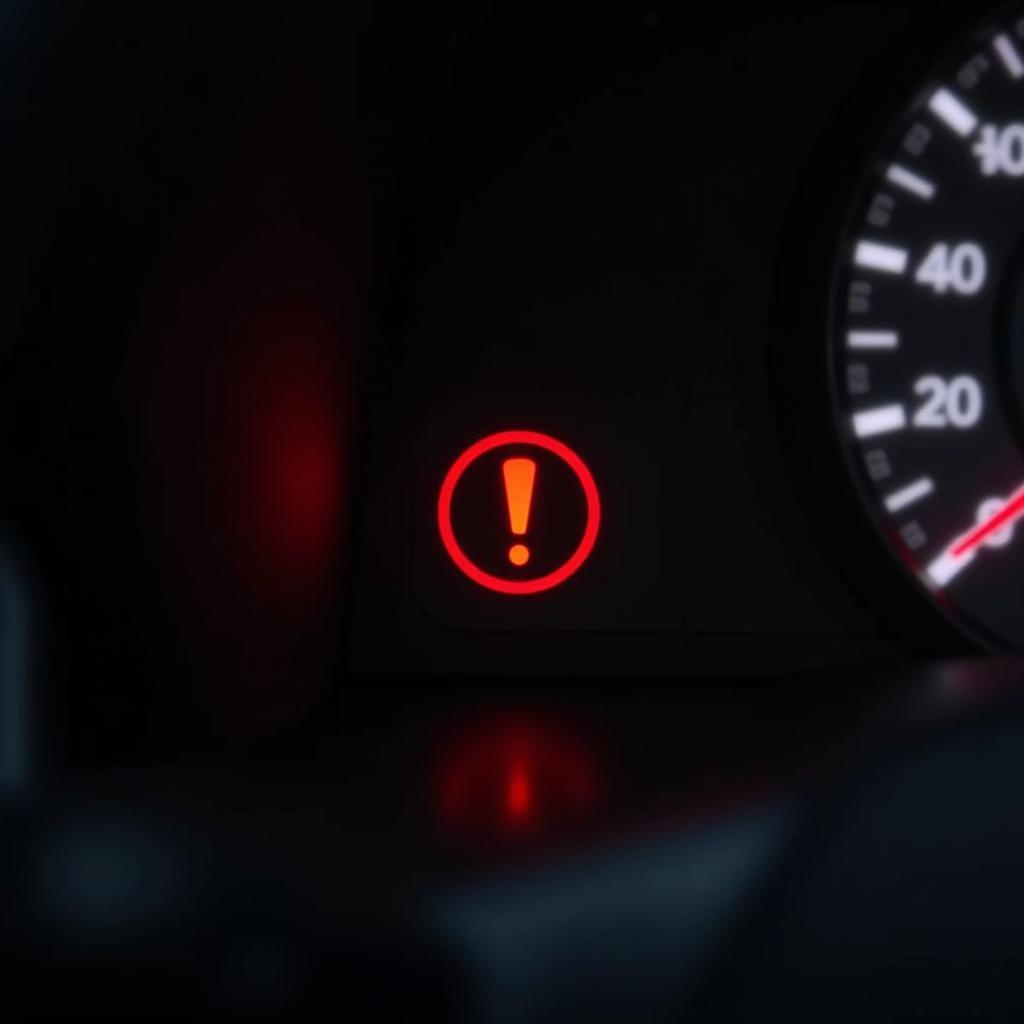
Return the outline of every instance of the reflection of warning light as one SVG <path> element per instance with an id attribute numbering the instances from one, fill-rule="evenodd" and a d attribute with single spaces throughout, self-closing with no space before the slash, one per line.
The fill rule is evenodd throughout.
<path id="1" fill-rule="evenodd" d="M 506 797 L 506 811 L 508 818 L 512 821 L 521 820 L 529 816 L 533 805 L 531 781 L 529 767 L 523 764 L 516 764 L 508 769 L 508 773 Z"/>
<path id="2" fill-rule="evenodd" d="M 600 528 L 601 510 L 598 490 L 590 470 L 579 456 L 563 443 L 547 435 L 532 431 L 504 431 L 485 437 L 463 452 L 447 472 L 440 491 L 437 510 L 438 526 L 444 547 L 454 563 L 468 578 L 488 589 L 508 594 L 524 595 L 546 591 L 562 583 L 578 571 L 592 553 Z M 537 576 L 507 578 L 485 570 L 468 555 L 457 537 L 452 516 L 452 502 L 459 484 L 467 470 L 484 456 L 503 448 L 520 449 L 533 447 L 561 461 L 578 483 L 586 505 L 581 536 L 572 538 L 575 545 L 562 563 Z M 530 525 L 538 478 L 538 460 L 517 454 L 501 461 L 501 470 L 509 527 L 513 536 L 525 538 Z M 526 542 L 516 541 L 507 550 L 507 561 L 518 570 L 531 562 L 532 552 Z"/>
<path id="3" fill-rule="evenodd" d="M 441 812 L 446 824 L 460 831 L 482 834 L 492 831 L 526 835 L 549 826 L 564 825 L 584 819 L 597 803 L 597 779 L 592 754 L 576 735 L 561 724 L 531 718 L 506 718 L 475 728 L 450 750 L 442 767 L 440 783 Z"/>

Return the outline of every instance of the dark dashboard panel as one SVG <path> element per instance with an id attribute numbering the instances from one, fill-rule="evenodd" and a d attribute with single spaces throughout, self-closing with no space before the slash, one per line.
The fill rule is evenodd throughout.
<path id="1" fill-rule="evenodd" d="M 366 572 L 361 577 L 354 650 L 360 666 L 390 669 L 564 671 L 762 672 L 854 661 L 922 643 L 940 650 L 950 635 L 870 547 L 852 491 L 831 467 L 841 463 L 824 394 L 824 277 L 851 188 L 850 172 L 882 118 L 867 122 L 852 102 L 859 92 L 902 88 L 908 35 L 937 20 L 905 5 L 841 5 L 766 13 L 750 9 L 732 25 L 651 18 L 623 33 L 622 53 L 608 56 L 608 80 L 586 102 L 540 124 L 539 139 L 503 156 L 503 169 L 463 201 L 415 284 L 414 297 L 396 329 L 386 397 L 373 411 Z M 434 601 L 409 599 L 405 560 L 444 560 L 428 507 L 444 471 L 444 444 L 421 440 L 441 433 L 451 460 L 477 436 L 527 425 L 576 441 L 596 461 L 609 521 L 625 524 L 607 549 L 608 581 L 602 580 L 600 542 L 589 574 L 527 611 L 455 579 L 479 608 L 474 632 L 529 629 L 556 635 L 532 638 L 452 637 Z M 497 57 L 491 92 L 471 90 L 435 150 L 436 174 L 457 176 L 501 121 L 502 101 L 522 75 Z M 646 35 L 648 66 L 621 71 L 615 59 L 636 58 Z M 851 547 L 869 551 L 850 573 L 846 564 Z M 574 621 L 582 635 L 564 636 Z M 390 587 L 378 574 L 389 565 Z"/>
<path id="2" fill-rule="evenodd" d="M 182 734 L 269 728 L 261 704 L 295 722 L 354 677 L 443 674 L 760 676 L 968 648 L 904 581 L 864 523 L 835 442 L 824 382 L 827 271 L 859 170 L 897 104 L 968 17 L 958 5 L 798 4 L 684 14 L 668 7 L 611 6 L 582 24 L 568 11 L 537 19 L 528 10 L 455 8 L 442 18 L 393 4 L 334 10 L 313 4 L 241 18 L 228 6 L 158 8 L 71 6 L 62 18 L 25 15 L 28 36 L 11 147 L 18 199 L 10 211 L 9 337 L 4 367 L 8 529 L 51 650 L 46 673 L 76 722 L 110 722 L 127 735 L 139 714 L 174 748 Z M 436 529 L 435 498 L 446 469 L 474 440 L 510 428 L 559 436 L 592 467 L 602 497 L 603 529 L 586 564 L 557 590 L 522 598 L 479 591 L 448 560 Z M 302 581 L 281 562 L 297 554 L 290 540 L 269 560 L 266 507 L 281 528 L 312 523 L 323 564 Z M 302 450 L 279 480 L 257 450 L 268 428 Z M 258 377 L 285 396 L 258 399 L 262 421 L 237 397 Z M 257 321 L 304 357 L 282 361 L 250 328 Z M 261 677 L 241 722 L 233 679 Z M 71 682 L 82 673 L 105 680 L 100 696 Z M 508 533 L 499 489 L 489 530 Z M 534 525 L 543 524 L 544 477 L 537 484 Z M 101 75 L 87 54 L 107 53 Z M 396 17 L 411 31 L 396 42 Z"/>
<path id="3" fill-rule="evenodd" d="M 34 278 L 10 304 L 22 312 L 7 359 L 12 535 L 38 561 L 36 595 L 70 665 L 124 680 L 142 674 L 166 691 L 205 659 L 221 677 L 248 670 L 213 656 L 211 634 L 259 636 L 295 594 L 249 600 L 273 579 L 223 555 L 239 493 L 216 490 L 233 446 L 245 445 L 244 413 L 224 397 L 234 356 L 253 340 L 224 341 L 245 317 L 313 317 L 342 355 L 329 366 L 314 354 L 304 373 L 328 377 L 323 402 L 348 407 L 318 428 L 340 440 L 325 456 L 338 470 L 324 572 L 335 582 L 310 592 L 317 650 L 312 694 L 329 692 L 333 673 L 437 673 L 762 675 L 857 662 L 910 652 L 967 649 L 894 570 L 865 524 L 841 464 L 824 387 L 824 322 L 828 267 L 859 169 L 897 105 L 966 18 L 957 5 L 833 4 L 683 15 L 668 9 L 595 11 L 584 35 L 570 14 L 548 17 L 542 34 L 529 11 L 457 9 L 442 21 L 406 12 L 430 44 L 400 52 L 406 88 L 385 73 L 390 7 L 330 13 L 316 6 L 239 22 L 226 7 L 191 18 L 180 7 L 157 40 L 139 11 L 77 9 L 74 31 L 35 24 L 41 59 L 59 67 L 16 154 L 25 198 L 15 219 Z M 603 499 L 603 530 L 586 565 L 556 591 L 519 598 L 479 591 L 446 558 L 433 512 L 442 476 L 459 453 L 482 436 L 517 427 L 560 436 L 592 466 Z M 105 75 L 91 78 L 77 45 L 114 29 Z M 285 637 L 274 654 L 252 648 L 249 665 L 293 657 Z M 239 586 L 210 596 L 199 565 Z M 176 535 L 208 538 L 208 548 L 183 553 Z M 230 623 L 212 606 L 251 605 Z M 490 529 L 506 531 L 499 493 Z M 52 204 L 45 232 L 30 213 Z M 281 369 L 263 353 L 268 380 Z"/>

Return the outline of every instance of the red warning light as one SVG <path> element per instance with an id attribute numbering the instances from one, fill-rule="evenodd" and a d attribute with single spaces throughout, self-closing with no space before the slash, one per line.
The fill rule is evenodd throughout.
<path id="1" fill-rule="evenodd" d="M 581 458 L 565 444 L 545 434 L 532 431 L 515 430 L 496 433 L 482 439 L 463 452 L 447 472 L 441 488 L 437 510 L 439 531 L 445 548 L 455 565 L 469 578 L 483 587 L 502 593 L 520 595 L 539 593 L 557 586 L 577 572 L 591 554 L 599 534 L 601 513 L 599 493 L 592 474 Z M 468 555 L 456 535 L 452 507 L 456 492 L 467 471 L 484 457 L 503 448 L 510 449 L 510 456 L 500 463 L 505 503 L 505 521 L 514 541 L 507 549 L 507 562 L 516 570 L 525 567 L 534 558 L 531 546 L 526 543 L 537 498 L 539 473 L 537 460 L 511 451 L 534 448 L 553 457 L 566 467 L 582 493 L 584 509 L 581 532 L 575 530 L 570 537 L 570 553 L 556 565 L 531 578 L 507 577 L 485 569 Z M 501 509 L 485 509 L 482 514 L 492 522 Z"/>

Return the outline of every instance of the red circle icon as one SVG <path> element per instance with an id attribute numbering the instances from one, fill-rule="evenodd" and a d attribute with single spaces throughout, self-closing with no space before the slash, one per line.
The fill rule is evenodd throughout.
<path id="1" fill-rule="evenodd" d="M 488 589 L 507 594 L 523 595 L 537 593 L 554 588 L 572 576 L 585 562 L 594 548 L 600 527 L 601 514 L 599 493 L 592 474 L 581 458 L 565 444 L 548 435 L 536 431 L 512 430 L 489 435 L 472 445 L 458 457 L 446 474 L 440 491 L 437 508 L 438 528 L 446 551 L 457 567 L 470 579 Z M 452 502 L 460 482 L 467 470 L 482 457 L 500 448 L 525 446 L 539 448 L 561 460 L 576 478 L 582 490 L 586 507 L 585 522 L 579 542 L 568 558 L 554 569 L 534 578 L 505 578 L 484 570 L 467 555 L 456 536 L 452 520 Z M 534 475 L 534 463 L 525 457 L 506 460 L 503 469 L 510 518 L 514 534 L 525 534 Z M 509 548 L 508 557 L 510 564 L 520 569 L 530 561 L 530 549 L 523 543 L 515 543 Z"/>

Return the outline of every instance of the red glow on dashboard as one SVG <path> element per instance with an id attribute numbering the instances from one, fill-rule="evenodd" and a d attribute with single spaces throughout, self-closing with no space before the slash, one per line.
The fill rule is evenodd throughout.
<path id="1" fill-rule="evenodd" d="M 212 668 L 194 683 L 222 728 L 245 734 L 258 733 L 303 714 L 323 687 L 326 661 L 335 638 L 332 613 L 343 579 L 355 391 L 352 378 L 360 338 L 354 279 L 322 237 L 323 209 L 276 212 L 268 198 L 282 194 L 273 178 L 252 190 L 241 189 L 196 215 L 153 296 L 152 397 L 146 404 L 158 450 L 155 497 L 167 573 L 175 580 L 175 622 L 191 658 Z"/>
<path id="2" fill-rule="evenodd" d="M 442 765 L 440 796 L 442 818 L 451 828 L 479 834 L 528 830 L 580 819 L 597 801 L 597 778 L 592 755 L 571 731 L 553 723 L 519 718 L 480 726 L 457 742 Z"/>
<path id="3" fill-rule="evenodd" d="M 341 509 L 344 428 L 330 388 L 329 361 L 316 336 L 282 325 L 280 340 L 255 348 L 237 362 L 234 372 L 242 378 L 236 410 L 239 442 L 234 471 L 237 507 L 246 550 L 239 553 L 264 581 L 273 581 L 291 591 L 312 586 L 331 564 Z"/>

